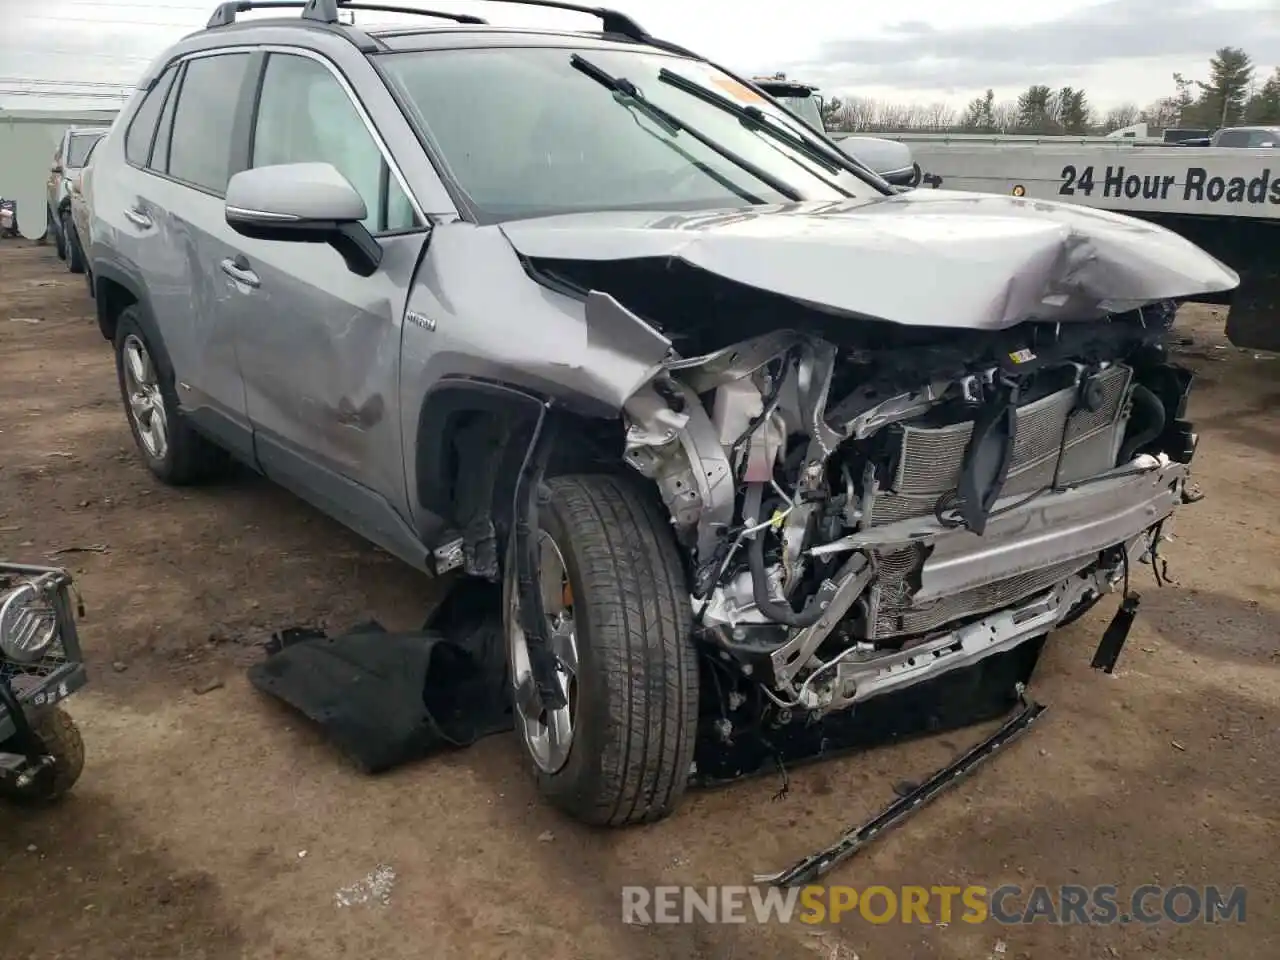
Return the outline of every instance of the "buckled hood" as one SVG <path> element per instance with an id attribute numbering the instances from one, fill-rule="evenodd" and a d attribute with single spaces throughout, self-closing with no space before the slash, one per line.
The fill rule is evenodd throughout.
<path id="1" fill-rule="evenodd" d="M 732 281 L 785 296 L 825 311 L 909 325 L 998 330 L 1032 319 L 1054 322 L 1087 321 L 1160 301 L 1229 290 L 1239 285 L 1237 272 L 1164 227 L 1108 211 L 1041 200 L 954 191 L 918 190 L 889 197 L 837 202 L 814 202 L 695 213 L 607 211 L 508 222 L 501 230 L 524 258 L 552 260 L 608 261 L 652 258 L 677 260 Z"/>

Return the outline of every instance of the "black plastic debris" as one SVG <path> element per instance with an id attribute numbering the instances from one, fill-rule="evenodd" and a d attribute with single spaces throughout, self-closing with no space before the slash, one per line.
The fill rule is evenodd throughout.
<path id="1" fill-rule="evenodd" d="M 268 658 L 248 670 L 249 681 L 260 690 L 287 703 L 319 725 L 326 736 L 367 774 L 379 773 L 447 747 L 465 747 L 486 736 L 512 729 L 513 721 L 506 689 L 497 589 L 483 582 L 470 582 L 455 588 L 419 632 L 391 633 L 375 622 L 359 625 L 336 637 L 314 628 L 296 627 L 277 632 L 267 646 Z"/>

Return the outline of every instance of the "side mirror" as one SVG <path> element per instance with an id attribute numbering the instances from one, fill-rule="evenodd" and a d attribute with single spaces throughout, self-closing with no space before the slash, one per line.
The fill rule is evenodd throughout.
<path id="1" fill-rule="evenodd" d="M 368 214 L 363 198 L 332 165 L 327 163 L 295 163 L 260 167 L 236 173 L 228 184 L 225 201 L 225 220 L 238 233 L 249 238 L 285 242 L 320 243 L 331 245 L 343 257 L 349 269 L 361 276 L 372 276 L 381 262 L 382 249 L 362 223 Z"/>
<path id="2" fill-rule="evenodd" d="M 56 173 L 61 173 L 63 170 L 63 165 L 59 162 L 54 162 L 51 168 L 51 172 Z"/>

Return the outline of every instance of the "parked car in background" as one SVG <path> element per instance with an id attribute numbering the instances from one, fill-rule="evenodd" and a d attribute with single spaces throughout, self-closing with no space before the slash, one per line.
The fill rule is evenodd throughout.
<path id="1" fill-rule="evenodd" d="M 18 228 L 16 212 L 16 201 L 0 197 L 0 240 L 18 236 Z"/>
<path id="2" fill-rule="evenodd" d="M 1179 139 L 1176 145 L 1188 147 L 1212 147 L 1246 149 L 1280 149 L 1280 127 L 1271 126 L 1224 127 L 1209 136 Z"/>
<path id="3" fill-rule="evenodd" d="M 913 162 L 910 147 L 899 141 L 827 129 L 823 114 L 824 101 L 815 85 L 787 79 L 785 73 L 778 73 L 771 76 L 758 76 L 751 79 L 759 88 L 805 121 L 816 130 L 825 134 L 842 150 L 897 187 L 914 187 L 919 185 L 921 176 L 920 166 Z"/>
<path id="4" fill-rule="evenodd" d="M 66 260 L 69 256 L 66 240 L 71 219 L 70 202 L 70 185 L 73 178 L 84 166 L 93 147 L 110 129 L 105 127 L 78 127 L 72 126 L 65 131 L 55 152 L 47 185 L 47 236 L 54 238 L 59 258 Z M 82 256 L 78 250 L 73 255 L 81 259 L 72 261 L 73 270 L 78 273 L 82 267 Z"/>
<path id="5" fill-rule="evenodd" d="M 1209 145 L 1214 147 L 1235 148 L 1280 148 L 1280 126 L 1246 126 L 1220 129 L 1212 136 Z"/>
<path id="6" fill-rule="evenodd" d="M 93 143 L 82 167 L 70 178 L 68 187 L 70 216 L 63 228 L 64 245 L 66 249 L 65 261 L 70 272 L 85 274 L 90 296 L 93 296 L 93 280 L 86 253 L 90 249 L 92 222 L 91 186 L 94 153 L 105 138 L 100 136 Z"/>

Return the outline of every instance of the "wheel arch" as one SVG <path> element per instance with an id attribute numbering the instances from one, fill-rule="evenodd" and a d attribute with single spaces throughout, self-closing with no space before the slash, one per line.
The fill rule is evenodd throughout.
<path id="1" fill-rule="evenodd" d="M 530 447 L 534 426 L 542 409 L 550 405 L 561 422 L 560 439 L 550 451 L 547 475 L 576 471 L 603 472 L 621 464 L 621 419 L 586 414 L 551 398 L 508 383 L 464 378 L 445 378 L 424 397 L 417 416 L 413 453 L 416 497 L 419 507 L 444 520 L 464 539 L 467 573 L 497 580 L 499 572 L 501 549 L 512 526 L 517 477 Z"/>
<path id="2" fill-rule="evenodd" d="M 135 307 L 139 323 L 147 337 L 148 343 L 168 370 L 172 370 L 170 359 L 143 285 L 127 273 L 110 264 L 99 260 L 87 265 L 93 279 L 93 296 L 98 324 L 104 338 L 113 343 L 120 316 L 128 307 Z"/>

